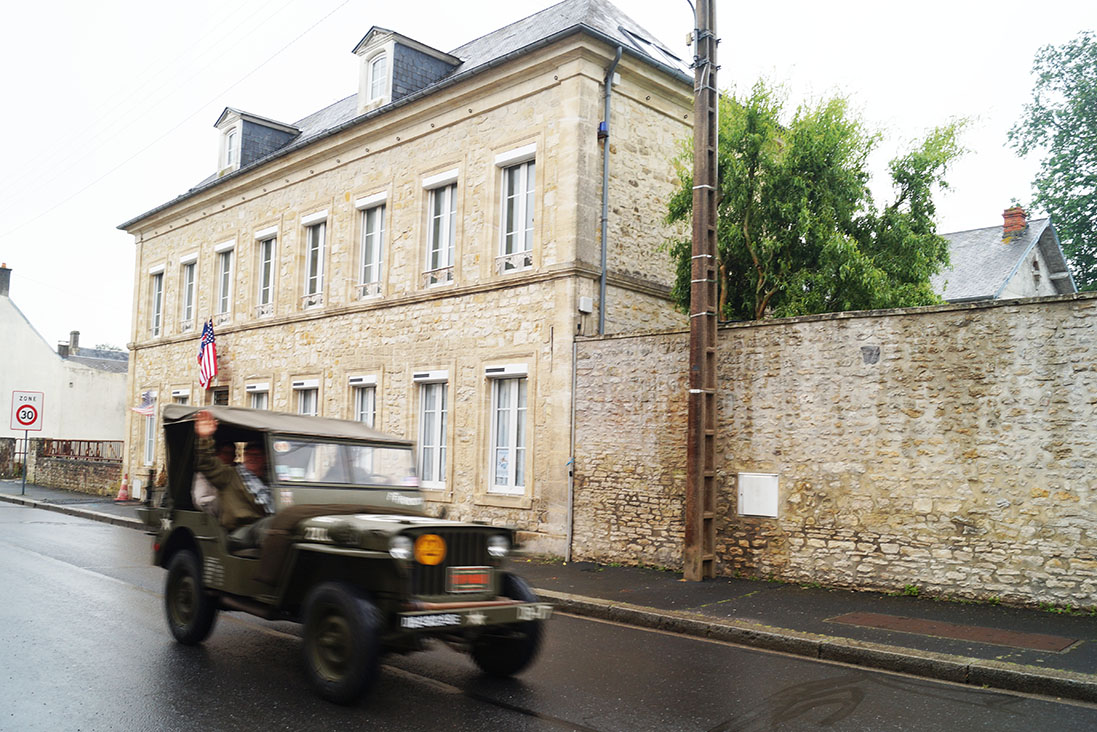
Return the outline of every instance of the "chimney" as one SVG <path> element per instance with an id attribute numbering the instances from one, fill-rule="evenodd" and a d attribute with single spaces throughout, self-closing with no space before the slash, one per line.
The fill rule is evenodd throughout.
<path id="1" fill-rule="evenodd" d="M 1019 206 L 1013 206 L 1003 212 L 1003 217 L 1004 221 L 1003 228 L 1003 240 L 1024 230 L 1027 226 L 1026 215 L 1023 209 Z"/>
<path id="2" fill-rule="evenodd" d="M 79 345 L 79 331 L 70 331 L 70 335 L 69 346 L 70 352 L 74 355 L 78 355 Z"/>
<path id="3" fill-rule="evenodd" d="M 58 342 L 57 351 L 59 355 L 63 358 L 68 358 L 70 351 L 70 345 L 65 342 Z"/>
<path id="4" fill-rule="evenodd" d="M 0 265 L 0 296 L 9 297 L 10 281 L 10 277 L 11 269 L 6 266 L 6 262 Z"/>

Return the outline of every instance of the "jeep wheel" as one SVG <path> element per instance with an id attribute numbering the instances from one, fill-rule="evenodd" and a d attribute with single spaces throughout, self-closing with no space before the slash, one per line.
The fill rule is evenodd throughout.
<path id="1" fill-rule="evenodd" d="M 533 661 L 539 651 L 542 635 L 542 621 L 526 621 L 488 629 L 471 643 L 471 655 L 477 666 L 491 676 L 507 677 L 522 671 Z M 536 602 L 538 598 L 521 578 L 508 574 L 503 577 L 503 596 L 524 602 Z"/>
<path id="2" fill-rule="evenodd" d="M 193 551 L 185 550 L 175 554 L 169 564 L 164 596 L 167 621 L 172 634 L 178 642 L 188 645 L 199 644 L 208 637 L 215 623 L 217 612 L 216 600 L 205 592 L 202 582 L 199 560 Z"/>
<path id="3" fill-rule="evenodd" d="M 379 670 L 379 613 L 374 605 L 360 592 L 348 585 L 340 583 L 324 583 L 311 590 L 304 604 L 303 652 L 306 671 L 310 681 L 321 697 L 338 704 L 350 704 L 361 698 L 373 685 Z"/>

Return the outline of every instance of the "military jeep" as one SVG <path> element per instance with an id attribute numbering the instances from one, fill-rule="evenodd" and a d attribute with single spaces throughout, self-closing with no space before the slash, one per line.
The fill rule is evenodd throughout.
<path id="1" fill-rule="evenodd" d="M 525 582 L 502 567 L 514 539 L 512 530 L 427 517 L 416 477 L 413 442 L 371 430 L 360 423 L 231 407 L 205 407 L 218 421 L 216 441 L 263 442 L 268 453 L 267 470 L 276 510 L 271 530 L 261 547 L 240 546 L 215 517 L 196 509 L 191 495 L 195 472 L 195 414 L 203 408 L 169 405 L 163 409 L 168 484 L 160 505 L 140 511 L 154 538 L 154 563 L 167 569 L 164 599 L 168 627 L 178 643 L 199 644 L 211 633 L 219 610 L 243 611 L 264 619 L 297 621 L 303 624 L 303 661 L 309 681 L 323 698 L 343 704 L 359 700 L 375 681 L 383 654 L 419 651 L 433 638 L 467 653 L 485 674 L 508 677 L 526 668 L 536 656 L 551 605 L 539 602 Z"/>

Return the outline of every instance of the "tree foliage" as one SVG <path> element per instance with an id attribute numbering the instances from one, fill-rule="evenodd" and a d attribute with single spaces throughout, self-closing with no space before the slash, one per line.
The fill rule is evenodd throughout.
<path id="1" fill-rule="evenodd" d="M 1091 32 L 1084 32 L 1062 46 L 1045 46 L 1036 53 L 1032 71 L 1036 78 L 1032 102 L 1025 106 L 1022 118 L 1009 132 L 1010 143 L 1023 155 L 1038 151 L 1046 153 L 1034 184 L 1036 191 L 1035 204 L 1050 214 L 1072 267 L 1074 278 L 1080 290 L 1097 290 L 1097 37 Z"/>
<path id="2" fill-rule="evenodd" d="M 939 302 L 928 279 L 948 263 L 948 242 L 935 233 L 933 188 L 945 186 L 945 172 L 962 151 L 957 140 L 960 122 L 935 129 L 926 139 L 889 165 L 896 198 L 880 211 L 870 195 L 867 160 L 880 138 L 868 130 L 842 97 L 826 100 L 814 106 L 799 106 L 789 124 L 783 124 L 784 102 L 776 90 L 759 81 L 746 99 L 720 97 L 718 236 L 720 314 L 723 319 L 755 319 L 839 311 L 925 305 Z M 673 295 L 680 308 L 689 308 L 691 241 L 677 240 L 668 243 L 678 271 Z M 689 221 L 692 211 L 692 174 L 686 168 L 690 153 L 683 156 L 680 187 L 668 205 L 668 222 Z"/>

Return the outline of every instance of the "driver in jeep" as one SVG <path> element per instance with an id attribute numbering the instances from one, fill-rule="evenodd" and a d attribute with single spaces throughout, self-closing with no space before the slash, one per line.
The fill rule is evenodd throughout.
<path id="1" fill-rule="evenodd" d="M 216 455 L 213 439 L 219 423 L 207 410 L 197 413 L 194 429 L 197 438 L 196 449 L 196 467 L 219 493 L 220 522 L 225 529 L 233 533 L 233 539 L 246 546 L 259 546 L 265 537 L 274 514 L 274 503 L 270 488 L 266 482 L 266 454 L 261 442 L 248 443 L 245 449 L 242 465 L 226 465 Z"/>

